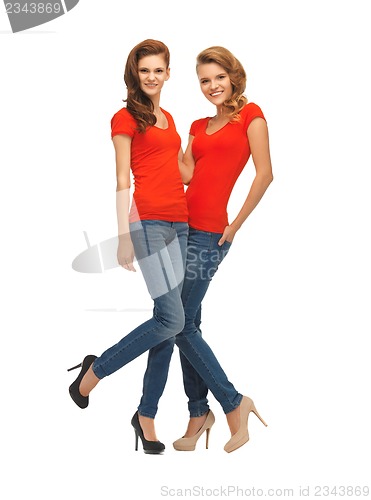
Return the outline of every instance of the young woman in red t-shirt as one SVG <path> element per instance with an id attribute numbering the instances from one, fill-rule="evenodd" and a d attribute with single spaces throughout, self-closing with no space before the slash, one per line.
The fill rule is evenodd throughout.
<path id="1" fill-rule="evenodd" d="M 206 98 L 217 107 L 215 116 L 198 120 L 193 123 L 190 130 L 189 142 L 181 164 L 182 179 L 188 187 L 186 192 L 189 214 L 189 231 L 186 270 L 182 293 L 185 316 L 185 328 L 176 336 L 175 341 L 180 350 L 184 386 L 189 402 L 190 419 L 185 435 L 173 443 L 175 450 L 194 450 L 198 439 L 206 430 L 206 447 L 210 429 L 214 422 L 214 416 L 208 405 L 207 394 L 209 389 L 220 403 L 227 418 L 232 437 L 223 448 L 230 453 L 244 444 L 249 440 L 247 425 L 248 415 L 252 411 L 265 423 L 258 414 L 252 400 L 238 392 L 229 380 L 209 347 L 202 337 L 200 328 L 201 318 L 201 304 L 212 278 L 226 255 L 238 230 L 260 201 L 273 178 L 270 155 L 267 125 L 261 109 L 255 103 L 248 103 L 244 95 L 246 80 L 245 72 L 241 64 L 231 52 L 222 47 L 212 47 L 200 53 L 197 58 L 197 73 L 201 89 Z M 227 213 L 227 204 L 234 185 L 251 154 L 254 163 L 256 174 L 245 201 L 235 219 L 229 224 Z M 148 368 L 148 379 L 142 399 L 157 386 L 156 380 L 165 378 L 160 373 L 167 368 L 159 365 L 154 358 Z M 167 349 L 166 342 L 158 346 L 157 358 L 162 357 L 161 350 Z"/>
<path id="2" fill-rule="evenodd" d="M 182 152 L 181 142 L 171 115 L 160 107 L 160 96 L 164 83 L 169 77 L 169 50 L 161 41 L 145 40 L 133 48 L 128 57 L 125 69 L 125 79 L 128 95 L 126 101 L 127 105 L 114 115 L 111 122 L 111 134 L 116 154 L 118 238 L 117 258 L 120 265 L 130 271 L 136 271 L 133 263 L 135 255 L 154 303 L 153 316 L 128 334 L 98 357 L 94 355 L 85 356 L 83 362 L 71 369 L 81 367 L 80 374 L 68 389 L 73 400 L 80 408 L 87 408 L 89 401 L 89 394 L 101 379 L 113 373 L 143 353 L 168 339 L 168 349 L 164 351 L 164 363 L 168 362 L 174 343 L 174 336 L 184 328 L 184 312 L 181 299 L 181 290 L 184 274 L 188 229 L 188 213 L 184 187 L 177 163 Z M 138 411 L 133 415 L 132 422 L 136 436 L 136 447 L 140 436 L 145 453 L 161 454 L 165 447 L 156 437 L 152 413 Z M 134 177 L 135 187 L 132 206 L 130 210 L 130 170 Z"/>

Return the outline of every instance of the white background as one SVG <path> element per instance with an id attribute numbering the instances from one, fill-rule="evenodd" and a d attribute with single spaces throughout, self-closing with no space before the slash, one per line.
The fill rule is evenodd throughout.
<path id="1" fill-rule="evenodd" d="M 204 2 L 189 0 L 182 4 L 168 0 L 138 2 L 83 0 L 67 15 L 27 32 L 12 34 L 3 8 L 0 17 L 1 78 L 0 84 L 1 162 L 1 413 L 2 495 L 3 499 L 158 498 L 204 490 L 204 496 L 221 496 L 223 487 L 263 490 L 292 488 L 298 499 L 301 488 L 310 487 L 310 497 L 315 499 L 315 486 L 370 486 L 370 359 L 368 341 L 370 333 L 370 256 L 369 134 L 370 99 L 368 2 L 220 1 Z M 177 453 L 170 444 L 184 432 L 188 416 L 177 351 L 172 360 L 169 378 L 156 420 L 157 434 L 167 447 L 164 456 L 148 456 L 134 450 L 134 433 L 129 422 L 139 401 L 146 353 L 102 383 L 90 397 L 90 406 L 84 412 L 72 403 L 67 388 L 78 373 L 65 371 L 88 353 L 99 354 L 151 315 L 151 304 L 140 273 L 130 274 L 118 268 L 102 274 L 83 274 L 72 271 L 71 262 L 85 247 L 84 230 L 93 245 L 116 234 L 114 154 L 110 138 L 110 120 L 126 96 L 122 74 L 129 49 L 146 37 L 164 40 L 171 50 L 171 77 L 164 87 L 161 105 L 172 113 L 185 146 L 191 121 L 214 112 L 200 92 L 194 69 L 196 53 L 213 44 L 226 46 L 241 60 L 248 74 L 247 97 L 261 106 L 268 122 L 275 179 L 255 211 L 238 234 L 229 255 L 213 281 L 204 304 L 203 331 L 237 390 L 252 397 L 269 427 L 265 428 L 252 414 L 249 419 L 250 443 L 230 455 L 222 450 L 229 436 L 224 414 L 211 394 L 210 403 L 216 417 L 207 451 L 202 437 L 193 453 Z M 233 218 L 246 196 L 254 172 L 250 161 L 237 183 L 228 208 Z"/>

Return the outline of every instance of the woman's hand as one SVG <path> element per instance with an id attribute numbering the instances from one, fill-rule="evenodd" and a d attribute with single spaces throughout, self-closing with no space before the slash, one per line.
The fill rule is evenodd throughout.
<path id="1" fill-rule="evenodd" d="M 218 243 L 219 246 L 223 245 L 224 242 L 227 241 L 231 244 L 233 240 L 237 230 L 235 229 L 230 225 L 225 227 L 223 234 Z"/>
<path id="2" fill-rule="evenodd" d="M 134 258 L 134 249 L 130 234 L 119 235 L 119 241 L 117 253 L 118 264 L 128 271 L 132 271 L 137 272 L 133 264 Z"/>

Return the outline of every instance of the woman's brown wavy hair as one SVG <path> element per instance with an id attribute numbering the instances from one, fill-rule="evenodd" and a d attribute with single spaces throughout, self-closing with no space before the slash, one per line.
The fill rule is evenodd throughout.
<path id="1" fill-rule="evenodd" d="M 200 64 L 215 63 L 223 67 L 223 68 L 228 74 L 231 81 L 233 93 L 231 97 L 222 104 L 225 107 L 227 116 L 230 116 L 231 120 L 235 120 L 239 118 L 239 112 L 247 102 L 247 98 L 243 95 L 246 85 L 246 73 L 241 63 L 230 51 L 223 47 L 219 46 L 212 46 L 202 51 L 197 57 L 196 71 Z"/>
<path id="2" fill-rule="evenodd" d="M 169 67 L 170 59 L 170 55 L 168 47 L 161 41 L 151 39 L 147 39 L 136 45 L 131 51 L 128 56 L 125 68 L 124 79 L 127 89 L 127 99 L 124 100 L 127 109 L 137 122 L 139 132 L 145 132 L 147 126 L 153 126 L 156 122 L 156 118 L 153 112 L 154 108 L 151 100 L 140 88 L 138 72 L 138 61 L 145 56 L 163 54 L 167 69 Z"/>

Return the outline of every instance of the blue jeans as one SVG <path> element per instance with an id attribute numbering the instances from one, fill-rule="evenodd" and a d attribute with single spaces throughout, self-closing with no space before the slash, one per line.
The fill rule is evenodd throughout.
<path id="1" fill-rule="evenodd" d="M 188 231 L 188 224 L 180 222 L 171 222 L 156 220 L 144 220 L 130 225 L 130 231 L 135 251 L 135 255 L 154 303 L 152 318 L 140 325 L 124 337 L 116 344 L 108 349 L 93 362 L 93 370 L 96 376 L 101 379 L 113 373 L 143 353 L 166 341 L 174 347 L 174 336 L 184 328 L 185 319 L 181 296 L 181 290 L 184 278 L 185 263 Z M 160 375 L 166 379 L 159 378 L 158 383 L 162 385 L 166 382 L 167 370 Z"/>
<path id="2" fill-rule="evenodd" d="M 225 414 L 239 406 L 242 396 L 234 387 L 227 377 L 211 349 L 202 337 L 200 326 L 201 322 L 201 304 L 211 281 L 220 264 L 228 252 L 231 244 L 226 241 L 221 247 L 217 244 L 222 234 L 200 231 L 189 227 L 189 233 L 187 249 L 186 271 L 182 291 L 182 300 L 184 308 L 185 320 L 184 328 L 176 337 L 157 345 L 150 355 L 144 379 L 143 393 L 138 409 L 141 414 L 154 418 L 156 413 L 159 399 L 163 392 L 167 377 L 169 365 L 175 342 L 179 348 L 183 377 L 184 388 L 188 398 L 188 407 L 191 417 L 196 417 L 205 414 L 209 409 L 207 395 L 209 389 L 221 405 Z"/>

